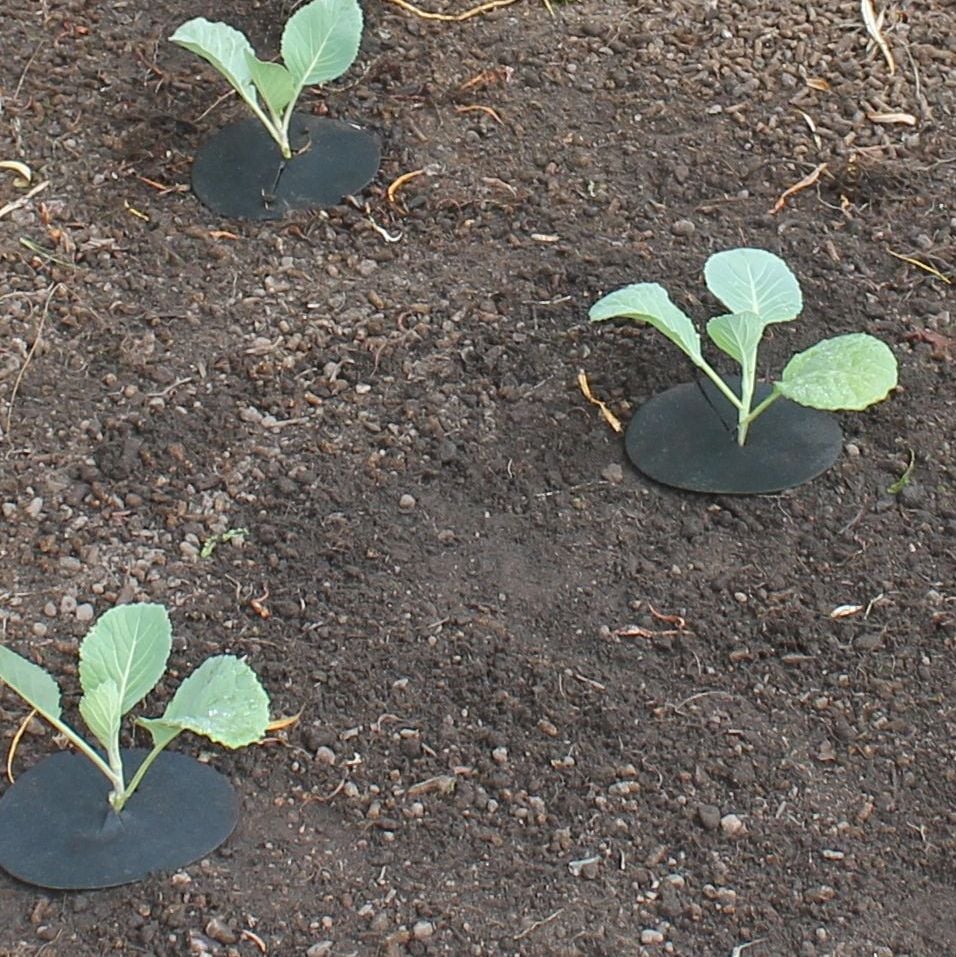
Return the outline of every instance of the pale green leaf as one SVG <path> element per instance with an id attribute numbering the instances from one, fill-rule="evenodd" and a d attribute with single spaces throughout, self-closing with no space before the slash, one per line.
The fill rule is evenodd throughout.
<path id="1" fill-rule="evenodd" d="M 287 22 L 281 40 L 282 59 L 298 87 L 324 83 L 343 74 L 357 57 L 363 26 L 362 12 L 357 0 L 313 0 L 297 10 Z"/>
<path id="2" fill-rule="evenodd" d="M 702 361 L 700 337 L 690 318 L 672 303 L 666 290 L 657 283 L 640 283 L 627 286 L 606 295 L 590 308 L 589 317 L 592 322 L 602 321 L 614 318 L 627 318 L 650 324 L 662 333 L 688 355 L 694 363 L 699 365 Z"/>
<path id="3" fill-rule="evenodd" d="M 91 690 L 86 692 L 80 701 L 79 710 L 89 729 L 109 753 L 115 746 L 123 714 L 120 690 L 114 680 L 106 679 Z"/>
<path id="4" fill-rule="evenodd" d="M 140 719 L 137 723 L 148 728 L 154 739 L 172 729 L 187 730 L 204 736 L 229 748 L 238 748 L 259 740 L 264 735 L 269 719 L 269 699 L 258 678 L 249 665 L 235 656 L 223 655 L 209 658 L 183 681 L 160 719 Z"/>
<path id="5" fill-rule="evenodd" d="M 55 679 L 39 666 L 4 646 L 0 646 L 0 679 L 29 704 L 45 717 L 52 720 L 58 720 L 61 714 L 60 697 L 60 689 Z"/>
<path id="6" fill-rule="evenodd" d="M 215 22 L 199 17 L 183 23 L 168 40 L 204 58 L 219 72 L 248 103 L 258 106 L 248 57 L 254 57 L 253 48 L 243 33 L 226 23 Z"/>
<path id="7" fill-rule="evenodd" d="M 146 729 L 151 736 L 154 747 L 160 750 L 164 748 L 178 735 L 185 729 L 181 727 L 165 723 L 162 718 L 151 719 L 145 718 L 136 718 L 135 724 Z"/>
<path id="8" fill-rule="evenodd" d="M 780 393 L 798 404 L 824 410 L 861 410 L 884 399 L 897 384 L 897 361 L 889 347 L 882 341 L 866 333 L 853 333 L 825 340 L 794 356 L 786 366 L 776 387 Z"/>
<path id="9" fill-rule="evenodd" d="M 754 313 L 743 312 L 723 315 L 712 318 L 707 324 L 707 334 L 718 347 L 742 366 L 754 367 L 759 344 L 768 321 Z"/>
<path id="10" fill-rule="evenodd" d="M 249 68 L 255 85 L 269 109 L 276 117 L 281 116 L 282 112 L 294 98 L 296 94 L 295 85 L 289 72 L 282 64 L 261 61 L 250 53 L 249 58 Z"/>
<path id="11" fill-rule="evenodd" d="M 768 324 L 793 320 L 802 310 L 802 294 L 797 280 L 784 261 L 768 251 L 751 248 L 740 248 L 716 253 L 707 260 L 704 272 L 707 285 L 711 292 L 729 308 L 732 313 L 753 312 Z"/>
<path id="12" fill-rule="evenodd" d="M 151 691 L 162 677 L 171 646 L 171 629 L 166 608 L 157 604 L 129 604 L 115 607 L 103 614 L 81 644 L 79 676 L 82 688 L 87 695 L 103 682 L 111 680 L 116 684 L 120 698 L 121 714 L 125 714 Z"/>

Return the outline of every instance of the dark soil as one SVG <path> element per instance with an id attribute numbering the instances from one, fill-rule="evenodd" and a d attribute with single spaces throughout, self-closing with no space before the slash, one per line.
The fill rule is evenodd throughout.
<path id="1" fill-rule="evenodd" d="M 813 5 L 775 0 L 613 0 L 554 6 L 526 0 L 461 23 L 426 21 L 381 0 L 370 0 L 360 62 L 339 82 L 304 97 L 303 109 L 365 123 L 382 137 L 383 171 L 355 202 L 265 225 L 217 220 L 187 190 L 191 156 L 214 131 L 243 112 L 209 68 L 163 39 L 192 15 L 230 20 L 272 53 L 289 8 L 276 3 L 214 4 L 47 0 L 6 6 L 0 48 L 0 158 L 26 161 L 46 187 L 0 218 L 1 610 L 4 640 L 75 686 L 77 644 L 92 618 L 122 600 L 164 601 L 174 618 L 177 675 L 218 650 L 246 654 L 270 691 L 275 715 L 303 715 L 260 747 L 223 753 L 196 739 L 180 744 L 230 775 L 243 796 L 240 828 L 219 852 L 183 872 L 104 892 L 54 895 L 0 878 L 0 954 L 78 957 L 110 953 L 256 955 L 610 955 L 926 957 L 956 953 L 956 580 L 954 297 L 956 273 L 956 33 L 951 0 L 889 3 L 883 29 L 897 69 L 868 40 L 856 0 Z M 715 311 L 700 274 L 709 253 L 743 244 L 782 254 L 803 284 L 806 312 L 765 344 L 766 370 L 825 335 L 862 329 L 887 340 L 900 360 L 901 388 L 889 402 L 844 418 L 846 453 L 821 479 L 782 495 L 748 498 L 694 496 L 649 484 L 625 462 L 621 441 L 577 387 L 578 370 L 624 422 L 640 402 L 691 374 L 663 338 L 624 324 L 589 327 L 586 309 L 600 294 L 631 281 L 661 281 L 699 322 Z M 59 746 L 34 722 L 16 754 L 15 774 Z M 5 692 L 0 712 L 8 743 L 26 711 Z M 819 180 L 770 214 L 780 194 L 824 163 Z M 212 537 L 241 527 L 248 534 L 199 557 Z M 27 196 L 4 171 L 0 205 Z M 912 479 L 899 493 L 887 491 L 913 456 Z M 386 186 L 416 169 L 393 198 Z"/>

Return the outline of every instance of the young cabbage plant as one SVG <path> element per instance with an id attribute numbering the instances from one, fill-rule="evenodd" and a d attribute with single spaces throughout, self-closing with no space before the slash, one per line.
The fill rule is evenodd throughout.
<path id="1" fill-rule="evenodd" d="M 657 283 L 635 283 L 606 295 L 591 307 L 588 317 L 595 322 L 621 317 L 651 324 L 682 350 L 713 383 L 737 411 L 737 442 L 744 446 L 750 425 L 781 395 L 803 406 L 824 410 L 861 410 L 884 399 L 897 384 L 897 361 L 887 345 L 869 334 L 851 333 L 827 339 L 792 357 L 767 397 L 754 407 L 753 400 L 757 377 L 757 352 L 765 329 L 772 324 L 794 320 L 804 305 L 798 281 L 782 259 L 762 249 L 740 248 L 713 254 L 705 265 L 705 280 L 709 291 L 731 311 L 710 319 L 705 329 L 713 343 L 740 366 L 740 395 L 736 393 L 702 355 L 701 338 L 689 317 L 672 303 L 665 289 Z"/>
<path id="2" fill-rule="evenodd" d="M 229 82 L 275 140 L 286 160 L 293 156 L 289 138 L 289 128 L 296 102 L 305 87 L 325 83 L 342 75 L 357 57 L 363 26 L 362 12 L 357 0 L 313 0 L 297 10 L 286 23 L 281 40 L 281 53 L 284 64 L 259 60 L 245 34 L 226 23 L 209 21 L 201 17 L 183 23 L 169 39 L 206 60 Z"/>
<path id="3" fill-rule="evenodd" d="M 79 673 L 83 693 L 79 705 L 80 714 L 105 753 L 105 758 L 62 719 L 59 684 L 42 668 L 4 646 L 0 646 L 0 679 L 19 695 L 96 766 L 110 782 L 109 803 L 116 812 L 121 811 L 160 752 L 182 731 L 191 731 L 234 750 L 262 739 L 268 723 L 269 699 L 253 670 L 243 660 L 227 654 L 209 658 L 182 682 L 160 718 L 136 718 L 135 722 L 151 734 L 153 746 L 131 779 L 126 782 L 119 739 L 123 717 L 156 686 L 164 674 L 171 647 L 171 627 L 165 607 L 155 604 L 134 604 L 115 607 L 103 614 L 81 643 Z"/>

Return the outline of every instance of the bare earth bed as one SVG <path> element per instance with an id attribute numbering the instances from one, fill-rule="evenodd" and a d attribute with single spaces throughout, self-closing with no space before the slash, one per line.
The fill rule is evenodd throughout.
<path id="1" fill-rule="evenodd" d="M 263 745 L 233 753 L 182 741 L 232 778 L 242 795 L 242 823 L 223 849 L 181 873 L 94 894 L 43 893 L 0 876 L 0 954 L 89 957 L 107 954 L 328 955 L 684 955 L 688 957 L 931 957 L 956 953 L 956 575 L 954 288 L 956 277 L 956 14 L 950 0 L 888 3 L 883 29 L 896 69 L 868 39 L 857 2 L 593 0 L 554 7 L 524 0 L 463 22 L 427 21 L 382 0 L 367 0 L 364 46 L 355 68 L 303 107 L 367 124 L 383 139 L 383 170 L 356 202 L 266 225 L 219 221 L 184 189 L 195 149 L 241 109 L 210 70 L 163 38 L 195 14 L 231 21 L 271 54 L 290 8 L 280 4 L 46 0 L 6 6 L 0 48 L 0 159 L 24 160 L 47 187 L 0 218 L 0 609 L 4 641 L 74 685 L 78 643 L 93 618 L 120 601 L 163 601 L 173 615 L 177 674 L 218 650 L 246 655 L 270 691 L 274 713 L 303 715 Z M 844 420 L 846 451 L 832 471 L 794 492 L 754 498 L 694 496 L 655 486 L 630 469 L 617 436 L 577 387 L 579 369 L 623 421 L 642 401 L 691 374 L 666 341 L 631 326 L 589 326 L 586 309 L 604 292 L 635 280 L 661 281 L 699 322 L 714 311 L 700 280 L 708 254 L 746 244 L 783 255 L 804 286 L 805 316 L 774 334 L 761 355 L 768 371 L 822 336 L 861 329 L 885 339 L 899 359 L 901 388 L 890 401 Z M 16 752 L 15 774 L 58 747 L 54 737 L 34 722 Z M 0 695 L 4 751 L 25 713 L 19 700 Z M 826 162 L 817 181 L 771 215 L 778 196 Z M 248 533 L 201 558 L 202 545 L 232 528 Z M 4 172 L 0 206 L 26 195 Z M 889 493 L 913 454 L 910 484 Z M 387 185 L 417 169 L 392 197 Z"/>

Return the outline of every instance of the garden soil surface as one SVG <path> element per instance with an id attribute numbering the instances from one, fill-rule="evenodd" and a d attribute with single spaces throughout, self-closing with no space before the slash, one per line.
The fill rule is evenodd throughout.
<path id="1" fill-rule="evenodd" d="M 0 878 L 0 954 L 63 957 L 104 955 L 621 955 L 929 957 L 956 953 L 956 491 L 954 487 L 956 212 L 956 10 L 950 0 L 885 3 L 885 52 L 870 38 L 857 1 L 641 0 L 552 4 L 521 0 L 460 21 L 426 19 L 388 0 L 368 0 L 360 59 L 342 79 L 303 97 L 302 110 L 360 122 L 381 137 L 383 168 L 368 189 L 333 208 L 263 224 L 217 219 L 188 190 L 191 159 L 204 140 L 243 112 L 218 74 L 164 38 L 192 15 L 231 21 L 271 56 L 291 7 L 280 4 L 45 0 L 5 6 L 0 52 L 0 159 L 27 162 L 35 178 L 25 187 L 6 169 L 0 182 L 0 608 L 4 642 L 57 674 L 76 722 L 78 643 L 96 616 L 121 601 L 166 603 L 176 635 L 170 673 L 145 708 L 156 715 L 184 675 L 212 652 L 246 655 L 270 692 L 274 716 L 300 716 L 259 745 L 232 753 L 193 738 L 175 744 L 225 772 L 241 794 L 241 824 L 222 849 L 180 872 L 101 892 L 49 893 Z M 773 330 L 761 353 L 761 373 L 778 372 L 792 352 L 830 334 L 866 330 L 887 341 L 900 362 L 900 389 L 876 408 L 843 416 L 844 454 L 827 474 L 793 491 L 765 497 L 700 496 L 653 485 L 626 462 L 621 437 L 579 387 L 578 371 L 623 424 L 641 402 L 693 374 L 664 337 L 626 322 L 589 326 L 586 310 L 601 294 L 632 281 L 660 281 L 699 324 L 719 309 L 701 283 L 707 255 L 740 245 L 783 255 L 805 290 L 801 320 Z M 64 744 L 34 718 L 15 751 L 14 776 Z M 11 692 L 0 697 L 4 752 L 29 711 Z"/>

